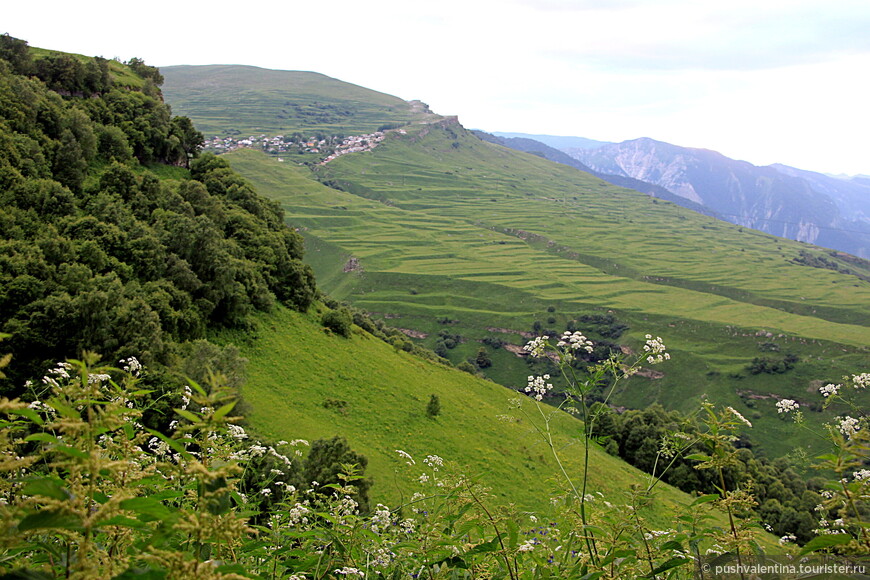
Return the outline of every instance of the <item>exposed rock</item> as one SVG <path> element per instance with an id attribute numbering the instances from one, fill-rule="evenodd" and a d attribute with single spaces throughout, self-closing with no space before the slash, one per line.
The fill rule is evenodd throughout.
<path id="1" fill-rule="evenodd" d="M 363 269 L 358 258 L 352 256 L 345 264 L 343 267 L 343 272 L 347 273 L 352 272 L 362 272 Z"/>
<path id="2" fill-rule="evenodd" d="M 424 339 L 428 337 L 429 334 L 418 331 L 412 329 L 398 328 L 396 329 L 406 335 L 412 338 L 419 339 Z"/>

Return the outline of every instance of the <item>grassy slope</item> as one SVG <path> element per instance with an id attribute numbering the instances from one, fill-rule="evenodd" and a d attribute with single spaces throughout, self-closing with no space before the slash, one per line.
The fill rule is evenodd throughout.
<path id="1" fill-rule="evenodd" d="M 243 394 L 248 407 L 245 414 L 257 431 L 279 439 L 331 437 L 340 434 L 369 459 L 368 474 L 374 478 L 373 500 L 395 502 L 416 491 L 412 480 L 421 473 L 420 467 L 408 468 L 394 451 L 399 448 L 412 454 L 419 463 L 426 454 L 438 454 L 454 464 L 460 472 L 478 477 L 493 489 L 499 503 L 513 502 L 520 508 L 545 513 L 557 467 L 546 446 L 535 435 L 528 421 L 506 422 L 497 416 L 510 413 L 507 400 L 516 395 L 503 387 L 456 370 L 408 355 L 356 328 L 350 340 L 329 334 L 320 326 L 318 313 L 300 314 L 279 308 L 272 315 L 259 317 L 256 337 L 230 333 L 221 338 L 239 343 L 248 361 L 248 378 Z M 597 449 L 591 449 L 590 492 L 602 491 L 610 501 L 620 501 L 632 483 L 645 483 L 645 475 Z M 583 445 L 571 439 L 578 434 L 578 421 L 565 413 L 557 412 L 553 425 L 568 471 L 579 480 Z M 660 523 L 667 523 L 674 505 L 690 501 L 687 495 L 662 485 L 654 510 Z M 425 408 L 431 394 L 439 395 L 443 412 L 436 419 L 427 418 Z M 346 413 L 323 407 L 326 398 L 348 401 Z M 532 411 L 530 399 L 524 403 Z"/>
<path id="2" fill-rule="evenodd" d="M 373 132 L 383 124 L 408 122 L 412 119 L 411 106 L 401 99 L 337 80 L 317 73 L 294 71 L 278 71 L 238 65 L 211 65 L 207 66 L 174 66 L 160 69 L 165 78 L 163 90 L 166 101 L 172 104 L 174 114 L 192 116 L 198 129 L 208 136 L 219 135 L 232 128 L 244 135 L 263 133 L 273 135 L 282 133 L 322 131 L 327 133 L 360 134 Z"/>
<path id="3" fill-rule="evenodd" d="M 457 125 L 442 120 L 438 126 L 409 126 L 405 136 L 394 134 L 373 152 L 344 156 L 321 171 L 356 196 L 311 182 L 309 170 L 250 151 L 238 151 L 229 156 L 235 168 L 252 180 L 260 191 L 284 204 L 292 224 L 305 229 L 308 261 L 315 267 L 320 285 L 333 295 L 388 318 L 390 324 L 430 334 L 423 342 L 431 347 L 438 331 L 447 328 L 465 340 L 449 354 L 454 363 L 473 355 L 488 334 L 520 345 L 535 320 L 557 330 L 582 313 L 612 311 L 632 328 L 619 342 L 637 348 L 645 331 L 662 335 L 678 360 L 661 379 L 633 378 L 617 401 L 637 408 L 658 401 L 670 407 L 693 411 L 702 396 L 734 406 L 755 420 L 754 438 L 773 456 L 787 452 L 797 443 L 793 428 L 776 417 L 773 397 L 791 397 L 804 404 L 817 401 L 817 381 L 837 381 L 845 373 L 867 370 L 870 335 L 870 285 L 856 277 L 794 264 L 802 249 L 827 257 L 823 250 L 707 218 L 542 159 L 477 141 Z M 318 75 L 269 71 L 224 69 L 225 76 L 194 77 L 213 68 L 165 69 L 167 101 L 202 127 L 227 130 L 242 121 L 253 126 L 269 124 L 283 102 L 328 102 L 358 88 Z M 488 375 L 506 385 L 522 384 L 528 369 L 522 360 L 504 350 L 496 350 Z M 781 357 L 789 351 L 802 357 L 796 369 L 784 375 L 748 375 L 745 366 L 757 356 Z M 370 103 L 349 117 L 361 129 L 397 119 L 381 110 L 383 94 L 363 90 L 354 97 Z M 352 255 L 360 260 L 363 271 L 345 273 L 342 267 Z M 311 75 L 307 86 L 284 82 L 294 75 Z M 775 342 L 782 351 L 769 354 L 758 349 L 763 342 Z M 245 110 L 226 104 L 244 97 Z M 436 321 L 444 316 L 458 322 L 445 327 Z M 493 333 L 491 327 L 514 329 L 516 333 Z M 821 414 L 809 413 L 810 420 L 822 421 Z M 227 114 L 214 112 L 219 104 Z"/>
<path id="4" fill-rule="evenodd" d="M 451 353 L 456 360 L 473 355 L 490 326 L 528 331 L 533 320 L 547 320 L 546 306 L 555 306 L 556 328 L 579 313 L 608 308 L 632 325 L 632 346 L 647 331 L 663 335 L 679 360 L 661 380 L 635 378 L 618 400 L 637 407 L 656 401 L 691 411 L 703 394 L 741 409 L 758 423 L 754 435 L 774 456 L 788 451 L 794 443 L 794 429 L 777 419 L 773 399 L 739 399 L 737 390 L 812 401 L 816 397 L 806 391 L 812 381 L 858 371 L 867 363 L 868 327 L 846 322 L 866 318 L 870 285 L 853 277 L 789 263 L 805 246 L 713 220 L 605 183 L 587 175 L 539 159 L 470 140 L 460 131 L 432 130 L 417 143 L 412 135 L 395 138 L 370 153 L 345 157 L 327 166 L 332 177 L 372 199 L 329 189 L 309 180 L 306 168 L 277 163 L 250 150 L 230 155 L 234 167 L 253 181 L 261 192 L 280 201 L 309 240 L 308 260 L 315 266 L 321 284 L 334 295 L 390 317 L 390 324 L 434 334 L 443 327 L 435 319 L 444 315 L 460 321 L 449 328 L 468 340 Z M 759 353 L 757 331 L 771 330 L 784 352 L 797 352 L 805 361 L 788 375 L 748 375 L 743 367 Z M 503 350 L 494 352 L 493 378 L 516 386 L 528 372 L 525 363 Z M 341 268 L 351 254 L 360 259 L 364 272 L 344 273 Z M 547 239 L 521 238 L 504 228 L 534 232 Z M 561 252 L 548 245 L 548 238 L 567 248 Z M 520 335 L 500 335 L 520 344 Z M 821 310 L 828 320 L 811 314 Z"/>

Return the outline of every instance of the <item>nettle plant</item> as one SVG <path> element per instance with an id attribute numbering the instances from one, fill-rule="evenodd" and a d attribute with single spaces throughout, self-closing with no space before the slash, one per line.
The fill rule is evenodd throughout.
<path id="1" fill-rule="evenodd" d="M 253 439 L 232 415 L 235 404 L 216 376 L 208 388 L 192 383 L 177 395 L 176 418 L 167 434 L 147 429 L 140 420 L 150 392 L 139 387 L 142 368 L 135 359 L 124 359 L 117 368 L 100 367 L 94 355 L 56 365 L 41 381 L 46 395 L 30 403 L 0 398 L 0 573 L 22 578 L 188 579 L 483 578 L 537 579 L 562 578 L 692 577 L 701 557 L 711 552 L 742 553 L 757 549 L 754 524 L 739 517 L 750 500 L 744 491 L 721 488 L 718 493 L 698 497 L 673 516 L 673 528 L 659 529 L 649 522 L 657 484 L 674 459 L 699 442 L 707 452 L 696 456 L 699 468 L 721 470 L 732 460 L 734 432 L 746 422 L 736 411 L 705 406 L 705 430 L 670 434 L 661 444 L 657 474 L 617 499 L 588 488 L 590 448 L 598 415 L 592 392 L 606 403 L 619 381 L 637 372 L 643 364 L 658 364 L 670 358 L 661 339 L 648 336 L 643 353 L 630 362 L 620 353 L 581 372 L 573 365 L 578 353 L 593 346 L 581 333 L 566 333 L 555 345 L 542 336 L 526 345 L 531 355 L 552 357 L 569 384 L 560 407 L 581 416 L 580 430 L 587 449 L 582 472 L 572 475 L 564 466 L 550 426 L 557 409 L 542 402 L 553 388 L 547 376 L 529 377 L 527 397 L 514 405 L 534 424 L 564 476 L 547 513 L 529 513 L 496 504 L 488 492 L 472 478 L 454 472 L 449 462 L 434 454 L 419 459 L 397 449 L 396 463 L 408 480 L 408 498 L 393 508 L 379 503 L 370 513 L 360 513 L 358 466 L 347 464 L 335 483 L 298 482 L 301 440 L 267 445 Z M 866 491 L 866 472 L 858 472 L 828 499 L 858 500 Z M 716 508 L 730 517 L 725 527 L 712 515 Z M 860 429 L 850 432 L 849 445 L 857 444 Z"/>
<path id="2" fill-rule="evenodd" d="M 776 404 L 777 411 L 784 416 L 792 416 L 797 425 L 812 432 L 828 443 L 829 451 L 817 457 L 814 467 L 827 474 L 833 474 L 820 493 L 824 499 L 814 510 L 819 514 L 818 527 L 813 531 L 819 535 L 804 546 L 804 550 L 810 549 L 834 547 L 842 553 L 864 555 L 870 554 L 870 454 L 870 420 L 865 409 L 856 402 L 856 396 L 870 385 L 870 373 L 844 376 L 841 383 L 824 385 L 818 389 L 825 409 L 835 406 L 843 410 L 832 422 L 824 424 L 821 432 L 808 425 L 797 401 L 790 399 L 781 399 Z"/>

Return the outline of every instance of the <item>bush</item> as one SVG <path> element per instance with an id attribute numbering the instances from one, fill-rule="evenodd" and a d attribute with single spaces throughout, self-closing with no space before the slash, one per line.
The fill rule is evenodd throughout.
<path id="1" fill-rule="evenodd" d="M 432 394 L 426 408 L 426 414 L 429 418 L 433 418 L 440 414 L 441 410 L 440 400 L 438 396 L 434 394 Z"/>
<path id="2" fill-rule="evenodd" d="M 352 324 L 352 317 L 350 312 L 346 307 L 341 307 L 335 310 L 329 310 L 323 315 L 321 321 L 322 325 L 337 334 L 346 337 L 350 336 Z"/>

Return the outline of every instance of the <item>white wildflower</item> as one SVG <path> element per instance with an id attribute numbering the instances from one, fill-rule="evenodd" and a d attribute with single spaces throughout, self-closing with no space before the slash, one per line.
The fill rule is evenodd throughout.
<path id="1" fill-rule="evenodd" d="M 862 469 L 859 471 L 853 472 L 853 476 L 856 481 L 861 480 L 870 480 L 870 470 L 866 469 Z"/>
<path id="2" fill-rule="evenodd" d="M 290 525 L 306 524 L 308 521 L 307 514 L 310 513 L 310 509 L 301 503 L 297 502 L 287 513 Z"/>
<path id="3" fill-rule="evenodd" d="M 796 411 L 799 407 L 799 405 L 796 401 L 789 399 L 782 399 L 776 403 L 778 413 L 788 413 L 792 411 Z"/>
<path id="4" fill-rule="evenodd" d="M 364 572 L 356 568 L 352 567 L 346 567 L 348 566 L 342 568 L 333 570 L 335 573 L 341 575 L 356 575 L 362 577 L 366 576 Z"/>
<path id="5" fill-rule="evenodd" d="M 540 336 L 527 343 L 523 348 L 527 352 L 533 357 L 542 357 L 546 349 L 547 343 L 549 336 L 543 335 L 545 336 Z"/>
<path id="6" fill-rule="evenodd" d="M 415 530 L 415 522 L 412 518 L 407 518 L 398 523 L 399 527 L 404 534 L 409 535 L 413 534 Z"/>
<path id="7" fill-rule="evenodd" d="M 181 409 L 186 410 L 190 402 L 192 396 L 192 392 L 191 388 L 186 384 L 183 388 L 184 392 L 181 397 L 182 403 Z"/>
<path id="8" fill-rule="evenodd" d="M 388 528 L 392 525 L 392 514 L 390 509 L 382 504 L 378 504 L 376 509 L 370 519 L 372 532 L 379 534 Z"/>
<path id="9" fill-rule="evenodd" d="M 826 398 L 833 395 L 838 395 L 839 391 L 842 386 L 841 384 L 828 384 L 823 386 L 819 389 L 821 394 Z"/>
<path id="10" fill-rule="evenodd" d="M 870 373 L 863 373 L 859 375 L 852 375 L 852 379 L 853 385 L 855 389 L 865 389 L 870 383 Z"/>
<path id="11" fill-rule="evenodd" d="M 422 461 L 427 465 L 433 469 L 433 471 L 438 471 L 438 467 L 443 466 L 443 460 L 440 456 L 434 455 L 429 455 Z"/>
<path id="12" fill-rule="evenodd" d="M 111 378 L 108 374 L 100 373 L 90 373 L 87 378 L 88 384 L 93 385 L 100 385 L 105 382 L 109 381 Z"/>
<path id="13" fill-rule="evenodd" d="M 577 331 L 573 332 L 565 331 L 557 345 L 559 348 L 567 348 L 573 350 L 578 350 L 583 349 L 590 353 L 593 352 L 593 342 L 589 340 L 581 332 Z"/>
<path id="14" fill-rule="evenodd" d="M 529 552 L 534 550 L 536 543 L 534 539 L 529 539 L 519 546 L 518 546 L 517 550 L 521 552 Z"/>
<path id="15" fill-rule="evenodd" d="M 549 375 L 539 376 L 540 377 L 530 376 L 528 378 L 528 386 L 524 389 L 526 393 L 534 393 L 534 398 L 540 402 L 548 392 L 553 389 L 553 385 L 551 383 L 547 383 L 546 380 L 549 379 Z"/>
<path id="16" fill-rule="evenodd" d="M 752 424 L 740 413 L 732 407 L 729 406 L 725 408 L 737 418 L 748 426 L 752 428 Z"/>
<path id="17" fill-rule="evenodd" d="M 660 336 L 654 338 L 649 334 L 645 335 L 646 341 L 643 348 L 645 352 L 649 353 L 646 359 L 649 364 L 658 364 L 670 359 L 670 354 L 666 352 L 666 346 Z"/>
<path id="18" fill-rule="evenodd" d="M 406 460 L 407 465 L 412 466 L 416 463 L 412 456 L 408 453 L 402 450 L 396 449 L 395 452 L 402 458 Z"/>
<path id="19" fill-rule="evenodd" d="M 233 424 L 228 424 L 227 427 L 230 436 L 235 439 L 247 439 L 248 435 L 243 427 Z"/>
<path id="20" fill-rule="evenodd" d="M 140 372 L 142 368 L 141 364 L 136 358 L 132 356 L 126 359 L 122 359 L 119 361 L 122 365 L 124 371 L 132 374 L 137 377 L 140 376 Z"/>
<path id="21" fill-rule="evenodd" d="M 850 416 L 846 416 L 839 419 L 839 423 L 838 428 L 841 433 L 845 436 L 851 438 L 860 428 L 858 419 L 856 419 Z"/>

